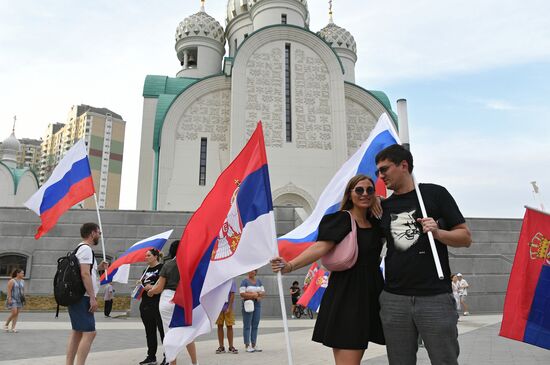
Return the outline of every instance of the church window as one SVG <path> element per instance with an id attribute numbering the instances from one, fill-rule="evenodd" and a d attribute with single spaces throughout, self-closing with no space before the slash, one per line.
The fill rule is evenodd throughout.
<path id="1" fill-rule="evenodd" d="M 249 34 L 247 33 L 244 34 L 244 39 L 248 38 Z"/>
<path id="2" fill-rule="evenodd" d="M 281 24 L 287 24 L 287 14 L 281 14 Z"/>
<path id="3" fill-rule="evenodd" d="M 199 179 L 199 185 L 203 186 L 206 185 L 206 168 L 207 146 L 207 138 L 201 138 L 200 153 L 200 158 Z"/>
<path id="4" fill-rule="evenodd" d="M 290 44 L 285 44 L 285 98 L 286 120 L 285 126 L 286 132 L 286 142 L 292 142 L 292 120 L 291 116 L 292 112 L 291 105 L 291 85 L 290 62 L 291 52 L 290 48 Z"/>
<path id="5" fill-rule="evenodd" d="M 14 269 L 21 269 L 25 271 L 25 276 L 28 277 L 27 268 L 27 256 L 19 254 L 7 254 L 0 256 L 0 277 L 11 277 L 11 273 L 12 273 Z"/>
<path id="6" fill-rule="evenodd" d="M 234 55 L 236 54 L 238 46 L 238 41 L 236 37 L 234 40 Z"/>

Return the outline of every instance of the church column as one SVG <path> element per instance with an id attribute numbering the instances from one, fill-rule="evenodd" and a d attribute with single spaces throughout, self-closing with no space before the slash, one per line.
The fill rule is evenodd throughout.
<path id="1" fill-rule="evenodd" d="M 183 68 L 186 69 L 188 68 L 188 58 L 189 60 L 188 50 L 184 50 L 184 61 Z"/>

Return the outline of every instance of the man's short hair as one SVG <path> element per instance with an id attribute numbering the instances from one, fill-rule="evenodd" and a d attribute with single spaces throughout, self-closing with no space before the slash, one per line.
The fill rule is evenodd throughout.
<path id="1" fill-rule="evenodd" d="M 388 160 L 397 165 L 404 161 L 408 162 L 408 170 L 411 174 L 413 170 L 413 157 L 410 151 L 406 149 L 402 146 L 398 144 L 394 144 L 384 149 L 377 154 L 375 160 L 376 164 L 383 160 Z"/>
<path id="2" fill-rule="evenodd" d="M 89 237 L 92 233 L 100 228 L 98 224 L 94 223 L 85 223 L 81 226 L 80 230 L 81 238 L 83 238 L 84 239 Z"/>

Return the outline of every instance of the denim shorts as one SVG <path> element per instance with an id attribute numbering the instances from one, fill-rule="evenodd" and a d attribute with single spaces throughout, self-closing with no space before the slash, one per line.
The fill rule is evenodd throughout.
<path id="1" fill-rule="evenodd" d="M 72 304 L 68 306 L 68 310 L 71 321 L 72 329 L 79 332 L 95 332 L 95 320 L 93 312 L 89 312 L 90 304 L 90 297 L 84 295 L 78 303 Z"/>

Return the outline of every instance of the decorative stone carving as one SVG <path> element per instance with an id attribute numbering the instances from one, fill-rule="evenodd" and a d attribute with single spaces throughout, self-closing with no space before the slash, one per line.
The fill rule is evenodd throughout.
<path id="1" fill-rule="evenodd" d="M 293 205 L 302 206 L 309 214 L 315 206 L 316 200 L 305 190 L 297 186 L 291 182 L 290 182 L 282 187 L 274 190 L 272 194 L 273 200 L 276 204 L 285 205 L 289 204 Z"/>
<path id="2" fill-rule="evenodd" d="M 376 124 L 377 119 L 371 111 L 353 100 L 346 98 L 347 133 L 348 156 L 350 156 L 357 151 L 357 150 L 366 139 Z"/>
<path id="3" fill-rule="evenodd" d="M 330 83 L 328 69 L 322 60 L 313 52 L 297 48 L 294 53 L 294 60 L 293 95 L 295 134 L 295 142 L 297 148 L 315 149 L 328 150 L 332 150 L 332 137 L 330 87 Z"/>
<path id="4" fill-rule="evenodd" d="M 228 150 L 229 142 L 230 101 L 230 90 L 222 90 L 209 93 L 199 98 L 189 107 L 185 111 L 177 126 L 176 133 L 176 140 L 190 141 L 198 139 L 201 135 L 208 134 L 211 142 L 219 142 L 219 150 Z"/>
<path id="5" fill-rule="evenodd" d="M 270 50 L 261 50 L 254 53 L 248 60 L 246 70 L 246 83 L 247 87 L 246 98 L 246 130 L 248 137 L 252 134 L 258 121 L 262 121 L 266 146 L 275 147 L 282 147 L 284 139 L 283 128 L 284 123 L 283 118 L 284 113 L 283 106 L 284 79 L 283 76 L 283 51 L 279 48 L 273 48 Z"/>

